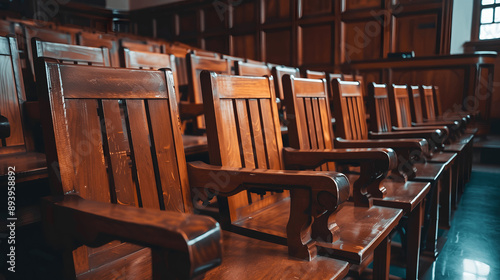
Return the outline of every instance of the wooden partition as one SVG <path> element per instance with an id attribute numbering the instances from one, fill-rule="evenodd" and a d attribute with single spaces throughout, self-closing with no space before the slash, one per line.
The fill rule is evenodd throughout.
<path id="1" fill-rule="evenodd" d="M 155 34 L 145 34 L 182 42 L 201 48 L 229 55 L 314 70 L 334 72 L 341 63 L 364 60 L 385 58 L 389 52 L 414 51 L 419 56 L 443 54 L 449 53 L 451 10 L 451 0 L 272 0 L 190 0 L 131 12 L 131 21 L 138 31 L 146 30 L 155 31 Z"/>
<path id="2" fill-rule="evenodd" d="M 441 96 L 441 101 L 443 112 L 453 112 L 459 109 L 480 110 L 482 120 L 487 121 L 491 118 L 492 114 L 491 100 L 496 99 L 492 94 L 499 94 L 492 91 L 495 60 L 497 56 L 496 52 L 479 52 L 471 54 L 421 57 L 406 59 L 389 59 L 342 64 L 342 70 L 346 73 L 360 73 L 367 84 L 371 82 L 393 84 L 428 85 L 439 85 Z"/>

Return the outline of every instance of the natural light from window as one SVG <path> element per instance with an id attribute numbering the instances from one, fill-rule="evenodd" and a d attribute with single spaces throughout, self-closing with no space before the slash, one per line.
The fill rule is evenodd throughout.
<path id="1" fill-rule="evenodd" d="M 480 25 L 479 36 L 479 40 L 493 39 L 500 38 L 500 0 L 482 0 L 481 5 Z"/>

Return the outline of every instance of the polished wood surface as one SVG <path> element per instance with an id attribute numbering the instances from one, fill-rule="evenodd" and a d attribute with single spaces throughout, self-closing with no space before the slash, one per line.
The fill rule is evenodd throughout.
<path id="1" fill-rule="evenodd" d="M 43 112 L 53 109 L 54 114 L 42 114 L 49 162 L 51 176 L 59 176 L 52 187 L 55 194 L 72 193 L 61 198 L 55 197 L 45 200 L 45 222 L 51 225 L 51 243 L 61 245 L 62 239 L 76 245 L 65 248 L 77 250 L 64 254 L 69 266 L 64 277 L 68 278 L 71 273 L 81 274 L 82 279 L 117 277 L 105 271 L 122 267 L 119 271 L 125 275 L 144 278 L 152 277 L 160 279 L 172 274 L 181 279 L 200 275 L 220 264 L 221 256 L 219 225 L 210 218 L 175 212 L 191 212 L 191 198 L 178 121 L 172 71 L 162 71 L 119 69 L 60 64 L 47 59 L 37 69 L 39 75 L 46 74 L 52 86 L 40 91 Z M 277 259 L 276 253 L 286 254 L 287 247 L 236 236 L 232 239 L 226 236 L 226 241 L 232 245 L 224 255 L 235 257 L 212 275 L 206 275 L 205 279 L 217 279 L 236 269 L 227 266 L 240 264 L 244 247 L 256 249 L 255 259 L 265 255 L 268 261 L 275 260 L 267 271 L 286 271 L 292 264 L 312 274 L 331 279 L 338 279 L 345 276 L 348 263 L 319 257 L 304 261 L 291 259 L 287 255 Z M 303 182 L 316 177 L 322 182 L 316 192 L 330 192 L 336 190 L 339 182 L 347 179 L 338 174 L 295 173 L 279 175 L 285 180 L 267 179 L 290 184 L 303 175 Z M 247 174 L 229 170 L 221 170 L 235 176 L 234 187 L 240 186 L 236 178 L 255 186 L 267 178 L 265 174 L 255 175 L 256 169 Z M 150 253 L 137 247 L 124 246 L 119 242 L 107 242 L 117 239 L 151 247 Z M 195 188 L 205 188 L 208 176 L 192 178 L 203 181 L 190 180 Z M 82 142 L 93 147 L 90 153 L 81 153 L 79 148 Z M 312 207 L 321 213 L 323 209 L 333 210 L 331 203 Z M 169 256 L 172 250 L 186 252 L 173 258 Z M 117 257 L 117 261 L 108 264 L 106 254 Z M 76 86 L 80 82 L 87 85 L 88 91 L 82 91 Z M 83 234 L 79 234 L 81 223 L 89 225 Z M 106 245 L 98 248 L 77 247 L 81 245 Z M 85 131 L 93 132 L 90 139 L 85 137 Z M 144 209 L 123 206 L 124 204 L 140 206 Z M 174 210 L 174 212 L 160 212 L 156 209 Z M 70 126 L 75 122 L 79 123 L 78 128 Z M 247 279 L 255 279 L 254 275 L 247 275 Z M 318 194 L 318 201 L 326 201 Z M 326 268 L 315 272 L 318 266 Z M 78 225 L 67 221 L 79 221 Z M 107 137 L 96 137 L 101 133 Z M 257 269 L 262 263 L 254 264 Z"/>
<path id="2" fill-rule="evenodd" d="M 93 47 L 105 47 L 109 50 L 110 58 L 110 65 L 114 67 L 120 67 L 119 43 L 117 37 L 111 34 L 101 33 L 98 32 L 94 33 L 84 31 L 80 31 L 82 32 L 77 33 L 77 41 L 78 45 Z"/>
<path id="3" fill-rule="evenodd" d="M 271 76 L 271 71 L 268 66 L 264 64 L 260 64 L 236 61 L 235 65 L 236 71 L 236 75 L 247 76 Z"/>
<path id="4" fill-rule="evenodd" d="M 10 128 L 9 136 L 3 140 L 0 146 L 0 155 L 23 152 L 33 150 L 33 144 L 30 138 L 30 134 L 23 122 L 23 105 L 26 99 L 19 55 L 15 37 L 0 37 L 0 65 L 1 69 L 0 80 L 0 89 L 2 93 L 0 96 L 0 112 L 8 121 Z"/>
<path id="5" fill-rule="evenodd" d="M 229 61 L 222 59 L 206 56 L 198 56 L 192 53 L 187 55 L 188 78 L 189 84 L 189 92 L 188 101 L 191 103 L 199 104 L 203 103 L 201 83 L 200 80 L 200 74 L 202 70 L 214 71 L 218 73 L 229 74 L 231 73 L 231 66 Z M 204 116 L 199 116 L 194 120 L 196 129 L 205 129 Z"/>

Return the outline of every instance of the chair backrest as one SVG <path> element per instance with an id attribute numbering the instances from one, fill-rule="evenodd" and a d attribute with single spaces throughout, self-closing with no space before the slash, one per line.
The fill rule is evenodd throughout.
<path id="1" fill-rule="evenodd" d="M 182 44 L 174 43 L 172 44 L 165 44 L 163 52 L 166 54 L 170 54 L 175 56 L 175 60 L 177 75 L 178 86 L 188 86 L 188 69 L 187 65 L 186 56 L 191 50 L 188 46 Z"/>
<path id="2" fill-rule="evenodd" d="M 390 105 L 389 95 L 388 88 L 386 84 L 378 84 L 371 82 L 373 83 L 368 84 L 368 104 L 371 104 L 369 109 L 371 118 L 370 119 L 370 131 L 379 132 L 390 132 L 392 129 Z"/>
<path id="3" fill-rule="evenodd" d="M 221 57 L 218 53 L 210 51 L 198 49 L 193 49 L 192 51 L 191 49 L 191 54 L 195 55 L 196 56 L 207 57 L 220 59 Z"/>
<path id="4" fill-rule="evenodd" d="M 397 127 L 411 127 L 412 125 L 411 108 L 409 95 L 408 90 L 408 85 L 396 85 L 392 84 L 392 89 L 389 93 L 389 98 L 392 100 L 391 105 L 391 109 L 392 123 Z"/>
<path id="5" fill-rule="evenodd" d="M 428 86 L 422 85 L 420 88 L 421 94 L 423 117 L 428 120 L 435 120 L 436 118 L 436 111 L 434 103 L 434 87 L 432 86 Z"/>
<path id="6" fill-rule="evenodd" d="M 101 47 L 99 48 L 65 44 L 41 41 L 37 38 L 33 38 L 33 59 L 36 59 L 40 57 L 46 57 L 56 59 L 63 63 L 110 67 L 109 50 L 105 47 Z"/>
<path id="7" fill-rule="evenodd" d="M 425 120 L 423 120 L 422 99 L 420 88 L 419 86 L 408 86 L 408 92 L 410 101 L 410 105 L 412 120 L 417 123 L 421 123 Z"/>
<path id="8" fill-rule="evenodd" d="M 33 38 L 37 38 L 40 40 L 48 42 L 57 43 L 76 45 L 76 38 L 72 34 L 65 32 L 58 31 L 50 29 L 40 28 L 33 26 L 23 25 L 24 42 L 26 51 L 33 76 L 33 78 L 35 74 L 34 67 L 34 60 L 33 55 L 34 51 L 32 48 L 33 44 L 32 43 Z"/>
<path id="9" fill-rule="evenodd" d="M 104 47 L 108 48 L 110 57 L 110 65 L 113 67 L 120 67 L 119 44 L 118 39 L 116 36 L 108 34 L 100 33 L 81 32 L 77 34 L 77 41 L 78 45 L 86 46 L 91 47 Z"/>
<path id="10" fill-rule="evenodd" d="M 192 212 L 189 186 L 187 186 L 187 171 L 178 120 L 177 105 L 174 96 L 173 77 L 170 71 L 159 71 L 124 69 L 63 64 L 51 59 L 37 60 L 37 75 L 48 78 L 39 80 L 42 121 L 49 173 L 53 194 L 60 195 L 76 193 L 85 199 L 148 208 L 163 209 L 181 212 Z M 83 246 L 73 252 L 76 274 L 82 274 L 94 271 L 100 264 L 98 253 L 103 248 L 90 248 Z M 112 242 L 104 247 L 110 250 L 119 250 L 119 243 Z"/>
<path id="11" fill-rule="evenodd" d="M 151 52 L 161 53 L 162 51 L 162 46 L 159 44 L 155 42 L 151 42 L 146 40 L 136 40 L 128 38 L 122 38 L 119 40 L 120 44 L 120 48 L 128 48 L 128 49 L 136 51 Z"/>
<path id="12" fill-rule="evenodd" d="M 315 79 L 326 79 L 326 72 L 316 71 L 306 69 L 305 72 L 305 74 L 306 78 Z"/>
<path id="13" fill-rule="evenodd" d="M 245 62 L 245 60 L 244 58 L 232 56 L 221 54 L 221 58 L 224 59 L 228 60 L 231 66 L 231 74 L 236 74 L 236 62 Z"/>
<path id="14" fill-rule="evenodd" d="M 336 121 L 337 135 L 348 140 L 363 140 L 368 138 L 368 132 L 366 120 L 366 114 L 360 82 L 354 81 L 342 81 L 339 79 L 332 80 L 333 100 L 334 110 L 333 110 Z"/>
<path id="15" fill-rule="evenodd" d="M 282 82 L 282 77 L 287 74 L 292 75 L 297 78 L 301 77 L 299 68 L 288 67 L 286 66 L 276 66 L 272 68 L 272 74 L 274 78 L 276 96 L 282 101 L 284 101 L 284 96 Z M 282 105 L 284 105 L 283 102 Z"/>
<path id="16" fill-rule="evenodd" d="M 442 116 L 443 114 L 441 103 L 441 97 L 440 93 L 439 88 L 438 86 L 433 86 L 434 98 L 435 110 L 435 114 L 438 116 Z"/>
<path id="17" fill-rule="evenodd" d="M 148 52 L 134 51 L 124 48 L 123 50 L 124 54 L 123 55 L 125 64 L 125 68 L 143 69 L 156 70 L 164 68 L 170 68 L 174 76 L 174 84 L 176 89 L 179 87 L 176 70 L 175 56 L 167 54 L 155 53 Z M 177 89 L 176 93 L 176 99 L 178 103 L 180 100 L 180 95 Z"/>
<path id="18" fill-rule="evenodd" d="M 327 89 L 327 84 L 325 79 L 314 79 L 296 78 L 286 74 L 283 79 L 283 83 L 286 105 L 289 115 L 288 131 L 289 143 L 291 147 L 302 150 L 317 149 L 333 149 L 333 144 L 334 135 L 331 123 L 331 117 Z M 335 165 L 332 163 L 326 163 L 315 170 L 330 170 L 335 171 Z"/>
<path id="19" fill-rule="evenodd" d="M 239 167 L 280 170 L 284 168 L 282 160 L 282 141 L 276 101 L 274 91 L 273 79 L 269 77 L 255 77 L 219 75 L 213 72 L 204 71 L 201 76 L 203 89 L 203 98 L 206 115 L 207 133 L 210 160 L 211 164 L 232 167 Z M 228 210 L 231 222 L 237 221 L 255 213 L 258 209 L 269 205 L 286 196 L 280 193 L 265 199 L 253 193 L 242 192 L 227 199 Z"/>
<path id="20" fill-rule="evenodd" d="M 271 70 L 264 64 L 259 64 L 244 62 L 236 61 L 236 75 L 245 76 L 271 76 Z"/>
<path id="21" fill-rule="evenodd" d="M 187 57 L 189 88 L 189 101 L 192 103 L 199 104 L 203 103 L 202 92 L 200 78 L 200 73 L 204 70 L 211 71 L 222 74 L 231 74 L 231 67 L 229 61 L 213 57 L 199 56 L 192 54 L 188 54 Z M 195 126 L 199 129 L 205 129 L 204 117 L 199 115 L 196 120 Z"/>
<path id="22" fill-rule="evenodd" d="M 22 106 L 26 99 L 19 55 L 16 38 L 9 36 L 7 37 L 0 37 L 0 69 L 2 74 L 0 77 L 0 86 L 1 90 L 0 99 L 0 114 L 6 117 L 10 124 L 10 136 L 5 139 L 5 145 L 0 144 L 0 155 L 13 153 L 24 152 L 31 149 L 24 127 L 22 119 L 23 117 Z"/>

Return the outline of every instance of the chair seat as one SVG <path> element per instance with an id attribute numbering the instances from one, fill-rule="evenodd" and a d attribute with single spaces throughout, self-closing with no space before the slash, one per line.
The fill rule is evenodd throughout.
<path id="1" fill-rule="evenodd" d="M 376 206 L 370 208 L 358 207 L 354 207 L 354 203 L 344 203 L 336 213 L 334 218 L 340 229 L 340 239 L 333 243 L 318 242 L 319 246 L 326 248 L 327 253 L 330 257 L 341 259 L 358 264 L 365 260 L 373 251 L 378 244 L 387 236 L 398 223 L 402 215 L 403 210 Z M 290 204 L 290 199 L 286 199 L 261 212 L 257 213 L 250 218 L 232 224 L 242 227 L 271 234 L 286 238 L 286 220 L 276 218 L 278 217 L 289 216 Z"/>
<path id="2" fill-rule="evenodd" d="M 224 231 L 223 234 L 223 260 L 220 266 L 208 272 L 203 279 L 225 280 L 242 279 L 342 279 L 348 272 L 349 265 L 346 261 L 341 261 L 326 257 L 318 256 L 311 261 L 307 261 L 288 257 L 287 247 L 263 241 Z"/>
<path id="3" fill-rule="evenodd" d="M 0 161 L 0 182 L 7 181 L 8 171 L 9 166 L 15 166 L 16 179 L 16 183 L 20 183 L 24 181 L 34 180 L 47 177 L 47 172 L 46 159 L 45 154 L 33 152 L 26 153 L 22 153 L 6 155 L 3 155 Z"/>
<path id="4" fill-rule="evenodd" d="M 441 175 L 445 169 L 446 165 L 445 165 L 441 163 L 418 163 L 413 165 L 417 168 L 416 177 L 412 179 L 412 181 L 425 182 L 434 181 L 438 180 Z"/>
<path id="5" fill-rule="evenodd" d="M 387 192 L 385 198 L 374 198 L 373 202 L 374 205 L 394 208 L 403 209 L 404 213 L 408 213 L 414 209 L 426 196 L 430 189 L 430 183 L 420 182 L 411 182 L 411 181 L 403 183 L 399 182 L 395 182 L 391 180 L 387 179 L 380 184 L 386 188 Z"/>

